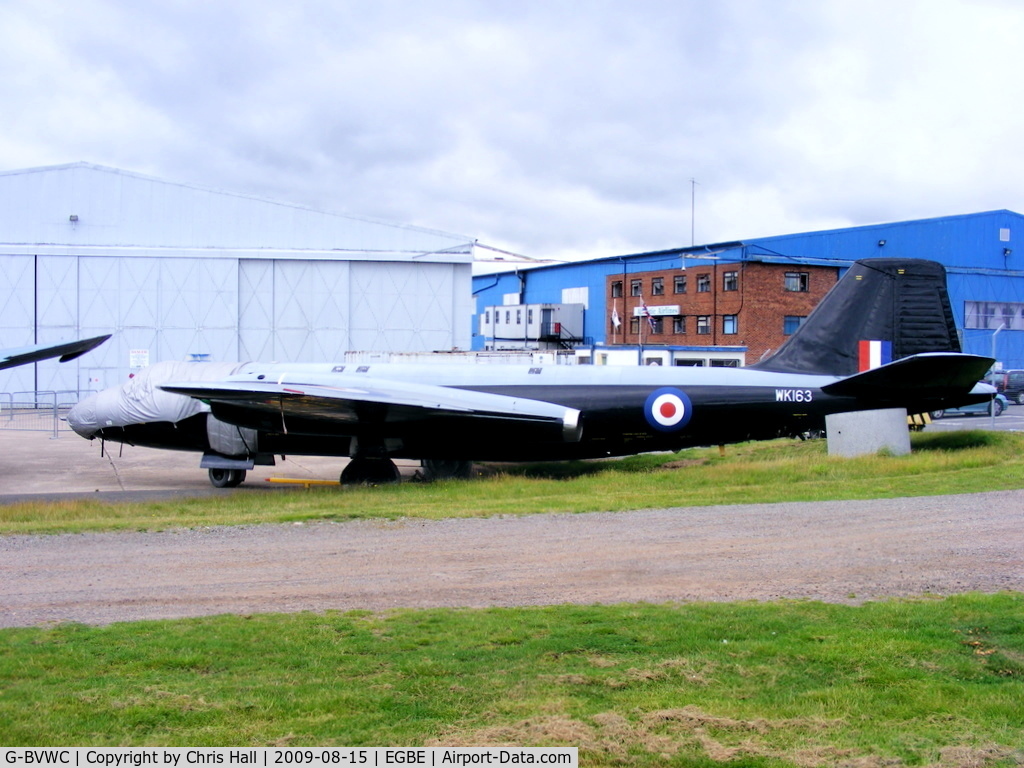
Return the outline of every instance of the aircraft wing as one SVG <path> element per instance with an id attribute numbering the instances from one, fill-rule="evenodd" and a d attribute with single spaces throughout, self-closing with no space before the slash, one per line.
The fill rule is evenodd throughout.
<path id="1" fill-rule="evenodd" d="M 923 398 L 933 396 L 954 396 L 958 394 L 968 394 L 991 367 L 995 360 L 991 358 L 959 353 L 940 353 L 913 355 L 873 369 L 852 375 L 822 387 L 822 391 L 829 395 L 901 400 L 911 395 Z"/>
<path id="2" fill-rule="evenodd" d="M 0 369 L 5 369 L 52 358 L 59 357 L 61 362 L 66 362 L 74 359 L 90 351 L 110 338 L 111 334 L 76 341 L 53 344 L 48 344 L 0 350 Z"/>
<path id="3" fill-rule="evenodd" d="M 455 388 L 366 377 L 361 377 L 349 386 L 306 385 L 270 382 L 236 381 L 162 384 L 160 389 L 209 402 L 217 415 L 217 404 L 229 405 L 236 412 L 280 415 L 286 427 L 289 417 L 302 418 L 306 424 L 318 421 L 340 424 L 386 423 L 395 424 L 448 416 L 496 419 L 526 423 L 540 423 L 560 427 L 564 441 L 575 442 L 580 438 L 579 411 L 555 403 Z"/>

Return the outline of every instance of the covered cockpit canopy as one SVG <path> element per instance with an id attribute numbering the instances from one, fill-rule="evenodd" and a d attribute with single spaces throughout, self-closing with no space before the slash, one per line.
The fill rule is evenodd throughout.
<path id="1" fill-rule="evenodd" d="M 240 368 L 240 363 L 175 362 L 169 361 L 155 364 L 139 371 L 121 387 L 106 389 L 83 400 L 71 409 L 67 417 L 68 423 L 77 434 L 92 439 L 100 429 L 156 422 L 177 423 L 196 414 L 209 411 L 209 407 L 199 400 L 161 390 L 159 385 L 176 381 L 203 381 L 222 380 Z"/>

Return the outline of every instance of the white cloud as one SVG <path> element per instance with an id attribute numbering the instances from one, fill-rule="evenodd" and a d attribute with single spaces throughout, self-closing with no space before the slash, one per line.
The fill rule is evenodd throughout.
<path id="1" fill-rule="evenodd" d="M 531 256 L 604 255 L 689 244 L 691 178 L 697 179 L 695 237 L 702 242 L 1003 207 L 1021 210 L 1020 107 L 1024 11 L 1016 3 L 943 0 L 789 0 L 784 2 L 673 0 L 491 3 L 479 0 L 361 2 L 334 0 L 133 3 L 128 0 L 14 0 L 0 29 L 1 96 L 8 116 L 0 130 L 0 169 L 88 160 L 173 179 L 463 233 Z"/>

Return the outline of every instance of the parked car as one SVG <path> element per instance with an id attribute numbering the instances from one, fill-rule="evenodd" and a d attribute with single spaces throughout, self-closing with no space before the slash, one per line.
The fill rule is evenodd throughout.
<path id="1" fill-rule="evenodd" d="M 1010 369 L 1008 370 L 992 371 L 986 377 L 986 382 L 992 385 L 1010 401 L 1024 406 L 1024 369 Z"/>
<path id="2" fill-rule="evenodd" d="M 998 416 L 1002 414 L 1009 404 L 1008 400 L 1002 393 L 996 393 L 991 401 L 973 404 L 955 408 L 933 411 L 929 413 L 932 419 L 939 419 L 945 416 L 951 416 L 981 414 Z"/>

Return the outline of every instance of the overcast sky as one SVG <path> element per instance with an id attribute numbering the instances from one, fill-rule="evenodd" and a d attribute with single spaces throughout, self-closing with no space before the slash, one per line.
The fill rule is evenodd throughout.
<path id="1" fill-rule="evenodd" d="M 445 230 L 535 258 L 576 258 L 672 248 L 700 243 L 1005 208 L 1024 213 L 1024 3 L 1007 0 L 358 0 L 3 0 L 0 28 L 0 170 L 88 161 L 167 179 L 329 210 Z"/>

